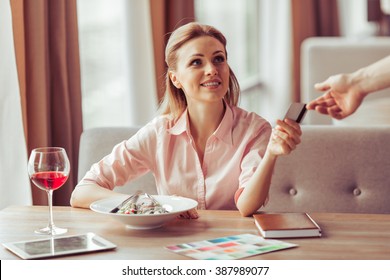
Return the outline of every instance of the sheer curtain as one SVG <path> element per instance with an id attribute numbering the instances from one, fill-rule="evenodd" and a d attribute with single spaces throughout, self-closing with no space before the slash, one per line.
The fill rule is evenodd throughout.
<path id="1" fill-rule="evenodd" d="M 259 9 L 260 41 L 260 50 L 259 65 L 262 76 L 263 84 L 263 93 L 261 97 L 261 115 L 273 124 L 276 119 L 283 118 L 285 112 L 292 100 L 292 69 L 290 66 L 292 62 L 291 13 L 291 7 L 290 0 L 276 0 L 272 1 L 261 1 Z"/>
<path id="2" fill-rule="evenodd" d="M 157 98 L 154 61 L 153 46 L 152 25 L 149 1 L 126 1 L 127 8 L 126 25 L 127 28 L 125 33 L 127 37 L 128 60 L 127 67 L 128 72 L 129 98 L 130 100 L 129 105 L 131 124 L 138 125 L 142 125 L 150 121 L 156 113 L 157 105 Z"/>
<path id="3" fill-rule="evenodd" d="M 0 79 L 0 194 L 0 209 L 12 204 L 25 204 L 29 205 L 32 203 L 31 190 L 27 173 L 27 152 L 22 120 L 21 102 L 20 98 L 13 37 L 12 28 L 12 20 L 9 0 L 0 0 Z"/>
<path id="4" fill-rule="evenodd" d="M 153 46 L 153 41 L 149 1 L 105 0 L 77 0 L 80 45 L 83 109 L 83 129 L 106 126 L 138 126 L 146 124 L 154 117 L 157 107 L 157 100 Z"/>

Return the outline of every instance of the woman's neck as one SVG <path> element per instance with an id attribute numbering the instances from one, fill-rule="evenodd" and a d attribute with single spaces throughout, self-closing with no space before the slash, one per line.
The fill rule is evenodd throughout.
<path id="1" fill-rule="evenodd" d="M 195 140 L 198 136 L 208 138 L 218 127 L 224 115 L 225 111 L 225 105 L 223 101 L 219 105 L 214 104 L 198 106 L 188 106 L 188 113 L 190 125 L 191 133 Z"/>
<path id="2" fill-rule="evenodd" d="M 188 106 L 188 111 L 189 123 L 192 137 L 195 143 L 196 148 L 200 161 L 203 162 L 203 157 L 206 144 L 208 139 L 214 132 L 218 127 L 224 115 L 225 111 L 225 103 L 221 102 L 220 104 L 210 104 L 210 106 Z"/>

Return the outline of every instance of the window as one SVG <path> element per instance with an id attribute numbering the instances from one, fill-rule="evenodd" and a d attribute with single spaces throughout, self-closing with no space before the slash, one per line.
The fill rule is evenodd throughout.
<path id="1" fill-rule="evenodd" d="M 99 126 L 123 126 L 128 125 L 129 115 L 129 111 L 126 106 L 129 101 L 128 94 L 126 62 L 126 42 L 125 30 L 126 24 L 125 19 L 125 0 L 120 0 L 114 2 L 103 0 L 77 0 L 78 8 L 78 15 L 79 35 L 82 91 L 83 107 L 83 121 L 84 129 Z"/>
<path id="2" fill-rule="evenodd" d="M 375 23 L 367 21 L 367 11 L 368 7 L 367 4 L 367 0 L 338 0 L 338 4 L 340 20 L 340 27 L 341 35 L 347 37 L 360 37 L 375 36 L 376 28 Z"/>
<path id="3" fill-rule="evenodd" d="M 135 43 L 131 40 L 135 36 L 139 42 L 140 27 L 145 26 L 142 22 L 149 12 L 145 1 L 134 1 L 118 0 L 113 2 L 108 0 L 77 0 L 78 15 L 81 73 L 83 109 L 83 123 L 84 129 L 100 126 L 126 126 L 133 125 L 134 115 L 141 115 L 136 110 L 149 111 L 148 116 L 157 108 L 132 108 L 135 103 L 139 107 L 140 98 L 145 99 L 150 90 L 134 90 L 133 76 L 141 76 L 138 71 L 134 72 L 131 68 L 134 64 L 129 49 Z M 238 1 L 234 0 L 195 0 L 196 17 L 198 21 L 215 26 L 223 32 L 229 41 L 227 46 L 229 63 L 238 78 L 242 91 L 240 106 L 250 111 L 260 112 L 261 79 L 259 68 L 259 25 L 258 21 L 259 1 L 255 0 Z M 135 31 L 131 29 L 135 21 L 140 22 Z M 138 94 L 135 100 L 131 92 Z M 149 78 L 144 84 L 151 84 Z M 152 43 L 146 42 L 144 46 L 148 46 Z M 140 50 L 137 49 L 135 54 L 139 55 Z M 145 101 L 150 107 L 151 101 Z"/>
<path id="4" fill-rule="evenodd" d="M 195 10 L 196 20 L 202 23 L 212 25 L 221 31 L 227 39 L 227 47 L 229 64 L 236 75 L 241 87 L 242 94 L 239 106 L 248 110 L 259 113 L 258 101 L 261 93 L 261 77 L 259 65 L 260 44 L 259 43 L 259 24 L 258 20 L 259 0 L 246 0 L 242 1 L 230 0 L 215 0 L 211 1 L 205 0 L 195 0 Z"/>
<path id="5" fill-rule="evenodd" d="M 135 57 L 129 57 L 129 48 L 134 42 L 129 43 L 129 38 L 135 37 L 137 42 L 141 38 L 147 37 L 142 29 L 144 25 L 143 21 L 148 9 L 145 1 L 109 0 L 77 0 L 78 9 L 83 105 L 83 116 L 84 128 L 99 126 L 124 126 L 131 125 L 134 118 L 144 111 L 150 110 L 144 119 L 150 119 L 151 111 L 156 111 L 150 105 L 152 101 L 141 101 L 150 90 L 134 90 L 134 75 L 137 80 L 148 75 L 140 74 L 138 68 L 136 72 L 128 67 L 139 64 L 130 61 Z M 227 38 L 228 61 L 239 81 L 242 93 L 239 105 L 246 110 L 255 112 L 271 121 L 282 116 L 290 100 L 289 90 L 292 86 L 290 79 L 290 66 L 289 39 L 291 23 L 289 17 L 289 0 L 270 1 L 248 0 L 194 0 L 196 20 L 217 27 Z M 339 0 L 340 19 L 343 36 L 366 36 L 375 32 L 375 25 L 366 21 L 367 0 Z M 152 77 L 142 83 L 146 85 L 151 84 Z M 143 46 L 151 46 L 150 42 L 145 42 Z M 138 94 L 135 100 L 131 92 Z M 135 53 L 139 57 L 140 48 Z M 147 104 L 141 107 L 140 102 Z M 130 29 L 135 25 L 136 30 Z"/>

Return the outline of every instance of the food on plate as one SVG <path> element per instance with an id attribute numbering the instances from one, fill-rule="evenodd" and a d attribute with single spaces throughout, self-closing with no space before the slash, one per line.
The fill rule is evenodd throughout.
<path id="1" fill-rule="evenodd" d="M 139 196 L 136 198 L 131 200 L 120 208 L 117 213 L 120 214 L 160 214 L 169 213 L 162 205 L 151 196 L 147 194 L 144 195 L 146 196 Z"/>

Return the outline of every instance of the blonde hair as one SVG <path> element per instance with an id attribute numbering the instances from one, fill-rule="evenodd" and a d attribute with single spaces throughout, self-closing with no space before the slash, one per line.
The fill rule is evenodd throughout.
<path id="1" fill-rule="evenodd" d="M 173 71 L 176 70 L 177 62 L 177 52 L 181 47 L 183 45 L 192 39 L 204 36 L 209 36 L 214 38 L 223 44 L 227 58 L 226 44 L 227 42 L 225 36 L 218 30 L 212 26 L 200 24 L 201 23 L 191 22 L 176 29 L 171 35 L 167 43 L 165 51 L 165 61 L 168 67 L 166 74 L 166 87 L 164 96 L 159 108 L 160 114 L 170 114 L 175 119 L 177 119 L 187 107 L 187 103 L 185 95 L 182 90 L 175 87 L 169 76 L 169 71 Z M 229 105 L 237 105 L 240 93 L 238 81 L 231 68 L 229 66 L 229 87 L 227 93 L 224 98 Z"/>

